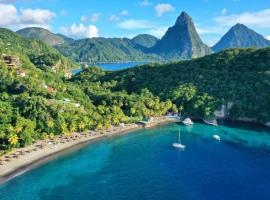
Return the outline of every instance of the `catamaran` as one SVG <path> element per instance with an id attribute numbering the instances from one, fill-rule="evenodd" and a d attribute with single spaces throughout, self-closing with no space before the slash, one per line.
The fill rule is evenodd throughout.
<path id="1" fill-rule="evenodd" d="M 173 143 L 173 147 L 184 150 L 186 146 L 182 144 L 181 143 L 181 133 L 179 128 L 179 139 L 178 143 Z"/>

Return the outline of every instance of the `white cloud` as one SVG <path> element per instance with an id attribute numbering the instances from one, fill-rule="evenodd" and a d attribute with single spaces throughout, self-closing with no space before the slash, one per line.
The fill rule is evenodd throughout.
<path id="1" fill-rule="evenodd" d="M 17 24 L 17 23 L 19 19 L 17 15 L 17 11 L 16 7 L 10 4 L 0 4 L 0 11 L 1 9 L 0 16 L 0 26 L 7 27 L 5 26 L 10 26 L 12 24 Z"/>
<path id="2" fill-rule="evenodd" d="M 90 16 L 91 17 L 86 16 L 82 16 L 81 19 L 82 22 L 89 22 L 89 21 L 93 23 L 95 23 L 99 20 L 100 16 L 100 13 L 95 13 Z"/>
<path id="3" fill-rule="evenodd" d="M 270 35 L 265 38 L 269 40 L 270 40 Z"/>
<path id="4" fill-rule="evenodd" d="M 86 26 L 83 24 L 82 23 L 77 25 L 77 24 L 73 23 L 70 27 L 62 27 L 60 31 L 67 35 L 71 36 L 75 38 L 81 39 L 82 38 L 89 38 L 98 37 L 98 32 L 99 32 L 97 27 L 93 25 Z"/>
<path id="5" fill-rule="evenodd" d="M 117 15 L 113 15 L 111 16 L 110 16 L 109 20 L 115 22 L 115 21 L 119 21 L 120 20 L 118 16 Z"/>
<path id="6" fill-rule="evenodd" d="M 175 8 L 170 4 L 159 4 L 155 6 L 155 9 L 157 13 L 157 16 L 160 17 L 164 14 L 168 12 L 172 12 Z"/>
<path id="7" fill-rule="evenodd" d="M 159 28 L 154 28 L 150 29 L 150 31 L 148 33 L 157 37 L 160 38 L 165 34 L 168 28 L 169 27 L 157 27 Z"/>
<path id="8" fill-rule="evenodd" d="M 137 20 L 129 19 L 131 20 L 126 20 L 118 24 L 118 27 L 125 29 L 131 30 L 134 29 L 141 29 L 152 28 L 153 26 L 149 21 L 145 20 Z"/>
<path id="9" fill-rule="evenodd" d="M 123 10 L 120 14 L 120 15 L 127 16 L 128 15 L 128 11 L 127 10 Z"/>
<path id="10" fill-rule="evenodd" d="M 240 23 L 244 24 L 248 26 L 251 26 L 265 28 L 270 28 L 270 9 L 267 9 L 263 10 L 255 12 L 246 12 L 238 14 L 234 14 L 225 16 L 220 16 L 215 18 L 214 21 L 219 24 L 225 26 L 229 27 L 235 25 L 236 23 Z"/>
<path id="11" fill-rule="evenodd" d="M 18 11 L 16 7 L 14 5 L 10 4 L 1 4 L 0 2 L 0 11 L 1 9 L 0 16 L 0 26 L 8 28 L 15 29 L 27 27 L 32 26 L 47 28 L 49 28 L 52 20 L 56 15 L 55 13 L 49 10 L 39 9 L 21 9 Z"/>
<path id="12" fill-rule="evenodd" d="M 223 8 L 225 9 L 221 9 L 223 10 L 221 11 L 224 16 L 227 12 L 228 11 L 227 8 Z"/>
<path id="13" fill-rule="evenodd" d="M 41 25 L 45 24 L 49 24 L 51 20 L 55 17 L 55 13 L 49 10 L 35 9 L 21 9 L 20 11 L 21 15 L 20 17 L 21 23 L 26 24 L 37 24 Z"/>
<path id="14" fill-rule="evenodd" d="M 145 0 L 143 1 L 138 3 L 138 5 L 143 6 L 151 6 L 153 4 L 147 0 Z"/>

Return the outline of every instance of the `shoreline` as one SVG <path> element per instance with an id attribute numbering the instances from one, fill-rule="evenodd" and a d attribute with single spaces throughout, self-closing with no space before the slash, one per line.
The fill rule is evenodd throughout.
<path id="1" fill-rule="evenodd" d="M 108 138 L 129 133 L 133 131 L 145 128 L 149 128 L 165 124 L 178 122 L 178 120 L 170 118 L 164 118 L 157 121 L 150 122 L 148 126 L 145 127 L 139 124 L 128 124 L 124 126 L 113 127 L 109 129 L 100 131 L 89 131 L 82 133 L 76 133 L 66 142 L 64 142 L 65 138 L 64 136 L 57 136 L 54 140 L 48 141 L 39 141 L 32 145 L 23 148 L 17 149 L 0 157 L 4 162 L 4 164 L 2 160 L 2 165 L 0 165 L 0 185 L 5 183 L 16 177 L 21 175 L 28 171 L 45 163 L 57 156 L 68 151 L 76 148 L 80 148 L 84 145 L 89 144 L 100 139 Z M 28 152 L 24 154 L 19 156 L 18 152 Z M 19 157 L 13 157 L 14 155 Z M 9 159 L 9 161 L 4 161 Z"/>

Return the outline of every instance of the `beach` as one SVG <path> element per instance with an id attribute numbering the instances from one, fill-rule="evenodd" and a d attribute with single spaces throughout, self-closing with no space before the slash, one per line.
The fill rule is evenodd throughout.
<path id="1" fill-rule="evenodd" d="M 147 128 L 163 124 L 169 123 L 178 122 L 178 120 L 174 118 L 169 118 L 163 117 L 153 121 L 149 122 L 147 126 L 144 126 L 140 124 L 126 124 L 121 126 L 113 127 L 109 129 L 105 130 L 89 131 L 81 133 L 75 133 L 68 137 L 64 136 L 58 136 L 50 140 L 45 140 L 39 141 L 29 146 L 22 148 L 14 150 L 0 157 L 0 184 L 6 182 L 11 179 L 31 169 L 44 163 L 55 155 L 63 152 L 67 150 L 86 143 L 92 141 L 103 138 L 115 136 L 120 134 L 124 134 L 141 128 Z"/>

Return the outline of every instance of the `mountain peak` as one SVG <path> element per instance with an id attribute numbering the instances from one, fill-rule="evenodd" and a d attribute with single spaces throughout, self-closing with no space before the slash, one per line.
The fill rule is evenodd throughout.
<path id="1" fill-rule="evenodd" d="M 192 19 L 184 10 L 177 19 L 175 25 L 180 24 L 182 24 L 189 21 L 192 21 Z"/>
<path id="2" fill-rule="evenodd" d="M 239 23 L 235 24 L 232 28 L 233 29 L 250 29 L 248 27 L 243 24 Z"/>
<path id="3" fill-rule="evenodd" d="M 196 57 L 200 57 L 208 54 L 212 52 L 208 46 L 203 43 L 197 32 L 194 24 L 191 17 L 185 12 L 182 12 L 176 21 L 175 25 L 169 28 L 163 37 L 159 40 L 155 46 L 155 50 L 163 55 L 167 58 L 173 58 L 188 59 Z"/>
<path id="4" fill-rule="evenodd" d="M 256 47 L 258 48 L 270 46 L 270 42 L 267 40 L 261 35 L 257 33 L 243 24 L 237 23 L 239 24 L 234 25 L 221 39 L 212 49 L 216 52 L 220 51 L 224 49 L 233 48 L 241 48 Z"/>

